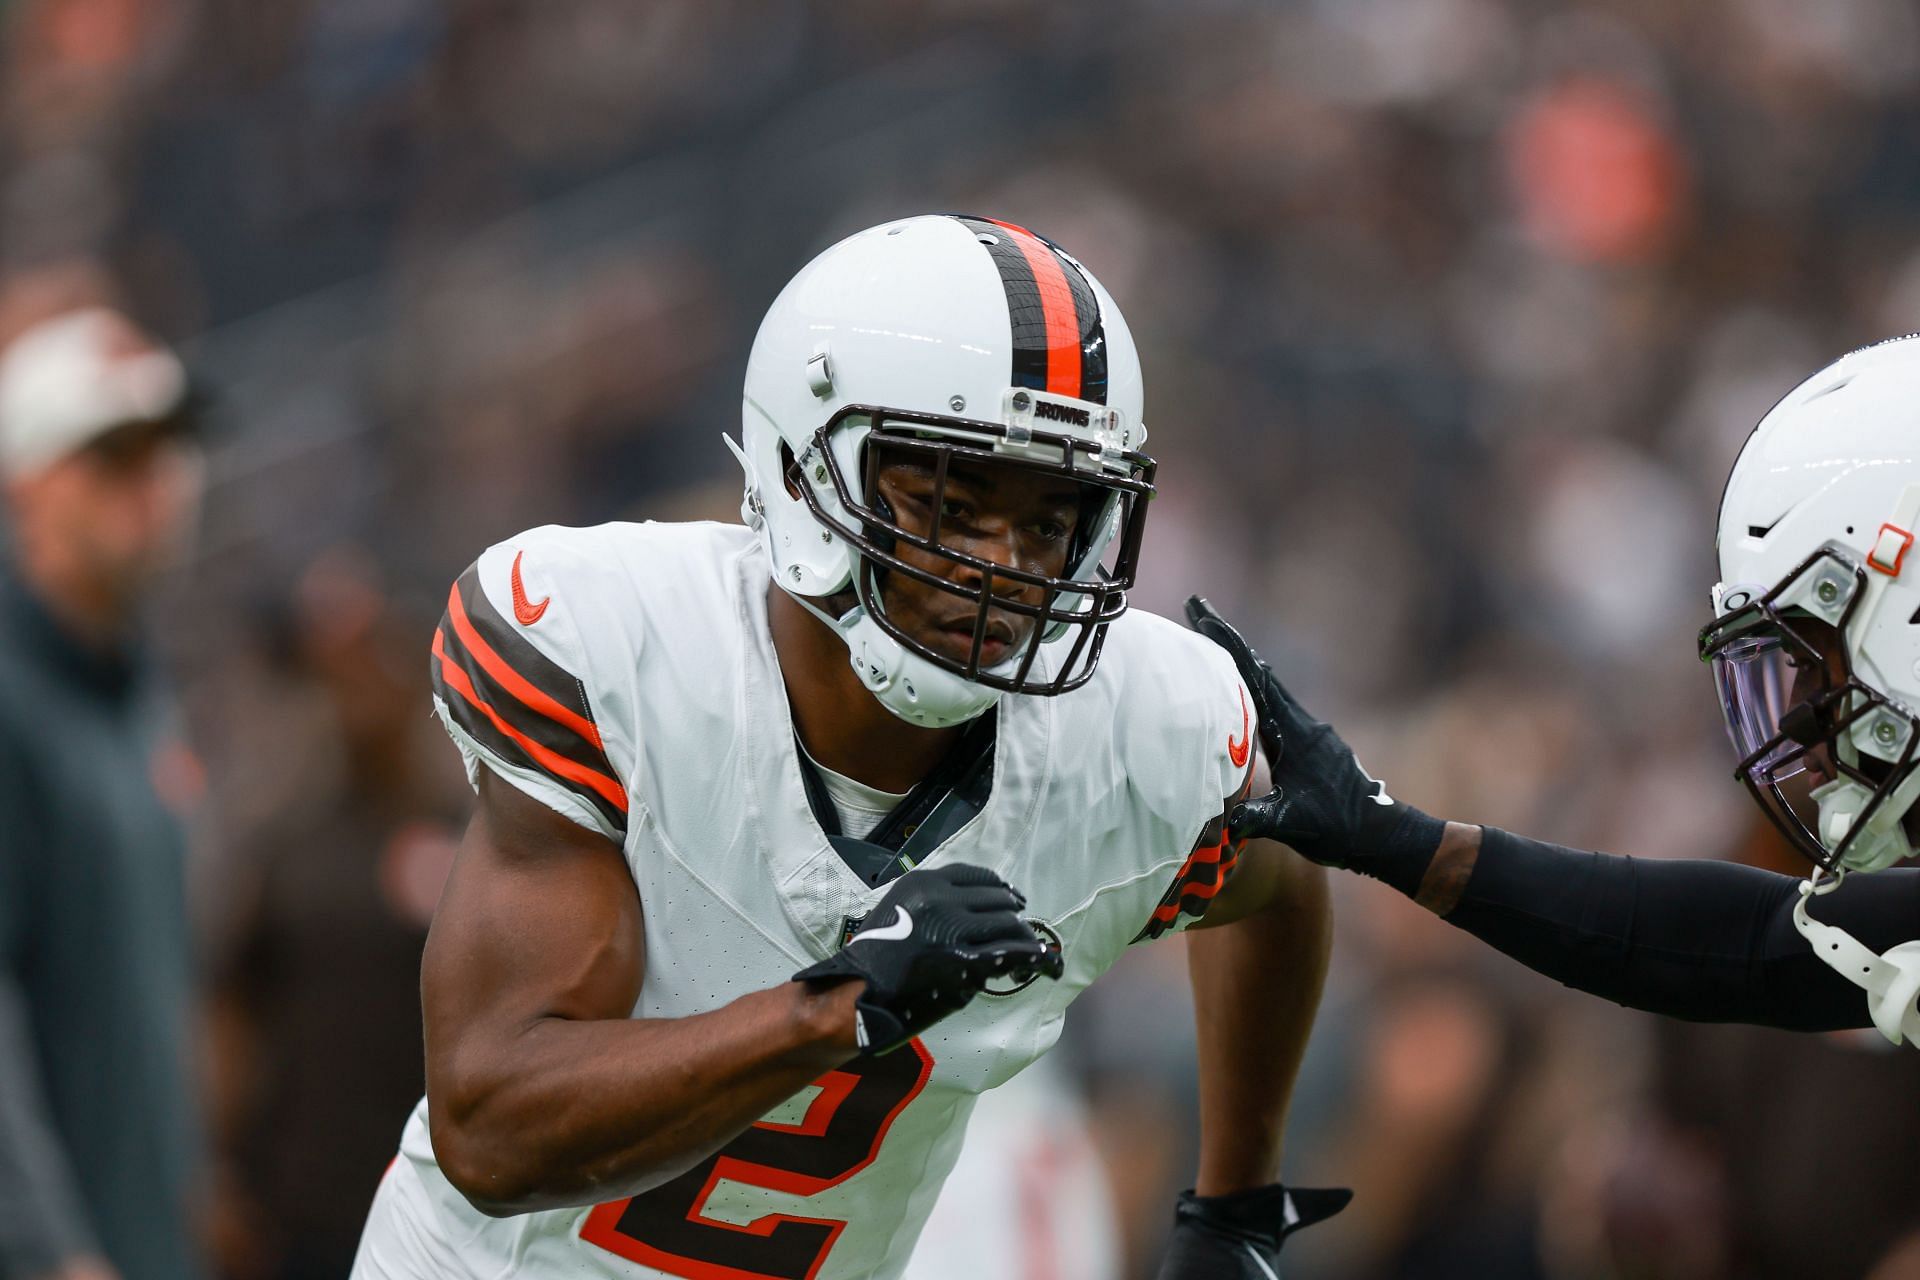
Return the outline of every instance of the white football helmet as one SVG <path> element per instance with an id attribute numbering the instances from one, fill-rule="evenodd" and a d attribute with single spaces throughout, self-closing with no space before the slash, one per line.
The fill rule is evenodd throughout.
<path id="1" fill-rule="evenodd" d="M 941 728 L 973 719 L 1008 692 L 1054 696 L 1090 678 L 1108 625 L 1123 612 L 1134 576 L 1155 463 L 1143 453 L 1142 378 L 1132 337 L 1111 298 L 1091 274 L 1049 242 L 1017 226 L 981 218 L 937 215 L 895 221 L 856 234 L 820 254 L 785 287 L 766 315 L 751 351 L 744 391 L 742 444 L 733 447 L 746 473 L 742 516 L 763 538 L 777 583 L 840 635 L 864 684 L 891 712 L 914 724 Z M 938 515 L 925 537 L 903 528 L 875 495 L 878 444 L 924 457 L 937 479 L 931 510 L 940 512 L 949 462 L 983 463 L 1070 476 L 1086 495 L 1064 577 L 1000 565 L 941 544 Z M 888 618 L 882 599 L 885 576 L 902 573 L 972 605 L 974 626 L 971 657 L 959 662 L 913 638 Z M 994 666 L 980 662 L 990 609 L 1033 618 L 1028 638 Z M 908 563 L 893 552 L 903 543 L 955 566 L 952 578 Z M 996 585 L 1039 593 L 1038 605 L 996 594 Z"/>
<path id="2" fill-rule="evenodd" d="M 1733 466 L 1721 505 L 1717 542 L 1721 580 L 1713 591 L 1715 618 L 1701 633 L 1701 656 L 1713 664 L 1728 729 L 1741 760 L 1737 772 L 1789 840 L 1823 869 L 1873 871 L 1917 852 L 1907 820 L 1920 790 L 1920 555 L 1909 554 L 1920 527 L 1920 337 L 1907 337 L 1855 351 L 1810 377 L 1779 402 L 1755 428 Z"/>

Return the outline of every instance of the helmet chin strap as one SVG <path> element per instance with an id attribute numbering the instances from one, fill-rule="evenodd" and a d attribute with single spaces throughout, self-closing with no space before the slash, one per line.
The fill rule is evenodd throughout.
<path id="1" fill-rule="evenodd" d="M 1838 887 L 1844 877 L 1844 871 L 1827 879 L 1818 871 L 1799 887 L 1800 899 L 1793 912 L 1794 925 L 1820 958 L 1846 979 L 1866 991 L 1871 1019 L 1878 1030 L 1896 1046 L 1910 1039 L 1920 1048 L 1920 1010 L 1915 1007 L 1920 996 L 1920 940 L 1902 943 L 1878 955 L 1842 929 L 1813 920 L 1808 911 L 1809 901 Z"/>
<path id="2" fill-rule="evenodd" d="M 887 710 L 906 722 L 925 728 L 948 728 L 971 721 L 998 703 L 1002 691 L 968 681 L 925 661 L 889 637 L 858 603 L 837 619 L 806 596 L 788 592 L 803 608 L 831 628 L 848 647 L 850 664 L 863 685 Z"/>
<path id="3" fill-rule="evenodd" d="M 1902 826 L 1902 818 L 1920 794 L 1920 768 L 1916 768 L 1884 799 L 1870 819 L 1847 841 L 1848 833 L 1854 830 L 1860 814 L 1872 798 L 1872 792 L 1850 779 L 1836 779 L 1810 793 L 1819 806 L 1820 837 L 1829 849 L 1838 848 L 1843 840 L 1848 842 L 1840 861 L 1844 870 L 1866 872 L 1882 870 L 1916 853 Z"/>
<path id="4" fill-rule="evenodd" d="M 781 575 L 775 579 L 793 600 L 832 630 L 847 646 L 850 664 L 867 690 L 889 711 L 909 723 L 930 728 L 949 728 L 976 718 L 998 702 L 1000 691 L 956 678 L 911 653 L 887 636 L 858 603 L 838 618 L 819 606 L 810 596 L 788 589 Z M 751 459 L 739 445 L 723 434 L 722 438 L 742 467 L 747 480 L 741 510 L 743 521 L 757 532 L 766 524 L 757 471 Z"/>

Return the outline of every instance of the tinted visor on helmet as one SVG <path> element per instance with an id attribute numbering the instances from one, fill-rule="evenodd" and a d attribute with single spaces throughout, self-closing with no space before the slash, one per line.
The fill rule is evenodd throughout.
<path id="1" fill-rule="evenodd" d="M 1746 590 L 1749 600 L 1723 614 L 1700 632 L 1700 655 L 1712 665 L 1726 726 L 1739 760 L 1735 773 L 1781 832 L 1802 853 L 1824 869 L 1838 866 L 1851 841 L 1912 770 L 1920 721 L 1855 676 L 1845 636 L 1865 586 L 1865 571 L 1832 550 L 1822 549 L 1770 591 Z M 1845 832 L 1822 835 L 1818 790 L 1841 779 L 1855 783 L 1869 794 L 1868 802 Z M 1893 744 L 1904 737 L 1905 749 L 1892 762 L 1859 752 L 1848 738 L 1864 721 Z M 1831 624 L 1786 601 L 1820 600 L 1839 620 Z"/>
<path id="2" fill-rule="evenodd" d="M 808 484 L 800 485 L 814 516 L 860 553 L 854 584 L 860 604 L 892 638 L 916 655 L 969 680 L 1003 691 L 1051 696 L 1077 688 L 1093 674 L 1107 626 L 1124 612 L 1135 576 L 1155 465 L 1150 457 L 1078 437 L 994 423 L 855 406 L 842 411 L 820 429 L 808 457 L 827 469 L 834 494 L 857 524 L 837 519 Z M 1073 529 L 1061 570 L 1055 573 L 972 554 L 955 534 L 950 496 L 962 475 L 994 472 L 1055 480 L 1073 494 Z M 910 632 L 888 613 L 883 597 L 892 574 L 929 589 L 955 643 L 943 646 Z M 929 481 L 913 512 L 896 512 L 880 499 L 880 468 L 897 462 L 909 465 Z M 857 422 L 869 423 L 857 491 L 832 445 L 834 436 Z M 1042 645 L 1057 640 L 1065 649 L 1050 673 L 1036 665 Z"/>

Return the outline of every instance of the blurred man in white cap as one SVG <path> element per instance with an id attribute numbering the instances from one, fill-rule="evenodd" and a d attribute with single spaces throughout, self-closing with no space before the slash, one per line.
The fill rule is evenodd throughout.
<path id="1" fill-rule="evenodd" d="M 178 550 L 196 515 L 201 483 L 185 372 L 179 360 L 112 311 L 85 308 L 31 326 L 0 352 L 0 480 L 6 537 L 0 540 L 0 993 L 0 1275 L 65 1280 L 180 1280 L 197 1275 L 187 1201 L 197 1157 L 188 1066 L 189 960 L 184 898 L 182 809 L 195 789 L 194 771 L 140 640 L 139 610 L 147 588 Z"/>

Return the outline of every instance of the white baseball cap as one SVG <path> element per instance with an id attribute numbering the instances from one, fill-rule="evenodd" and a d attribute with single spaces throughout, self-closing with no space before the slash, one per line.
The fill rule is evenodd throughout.
<path id="1" fill-rule="evenodd" d="M 41 469 L 122 426 L 168 420 L 185 406 L 189 389 L 185 368 L 174 354 L 154 343 L 122 316 L 104 307 L 71 311 L 28 328 L 0 353 L 0 476 L 18 477 Z"/>

